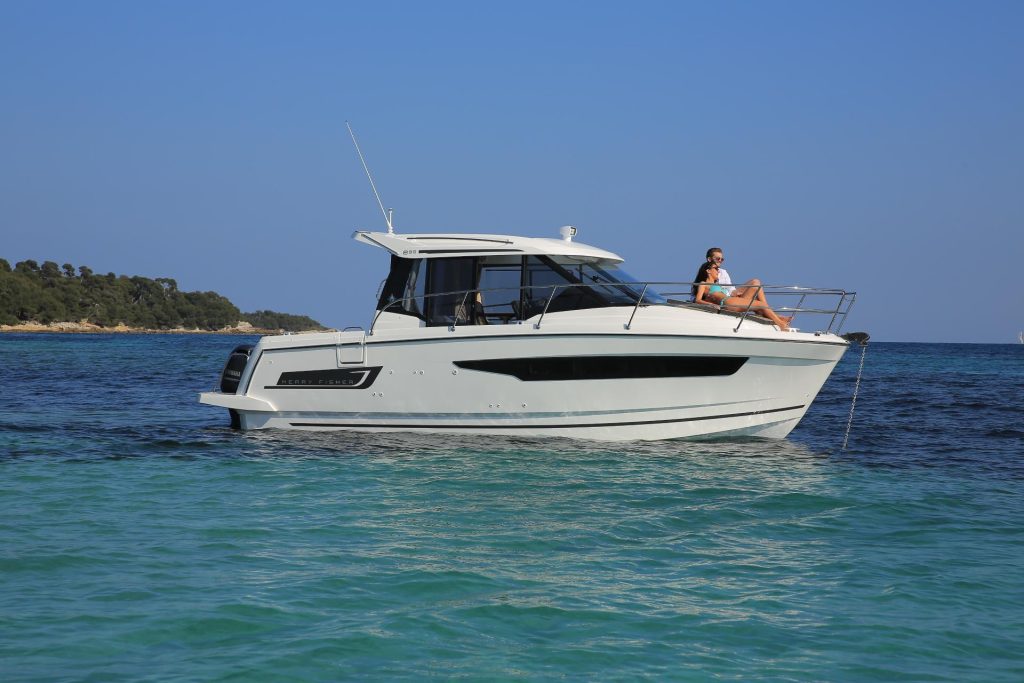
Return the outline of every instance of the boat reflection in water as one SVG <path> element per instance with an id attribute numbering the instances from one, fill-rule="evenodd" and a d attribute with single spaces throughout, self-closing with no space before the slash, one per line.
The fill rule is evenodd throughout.
<path id="1" fill-rule="evenodd" d="M 397 431 L 568 437 L 604 440 L 650 440 L 713 435 L 749 435 L 782 439 L 797 425 L 849 344 L 838 334 L 854 300 L 854 292 L 793 287 L 764 287 L 777 313 L 797 316 L 793 325 L 818 325 L 817 331 L 781 330 L 750 311 L 735 313 L 688 302 L 691 283 L 636 282 L 619 267 L 623 259 L 610 252 L 573 241 L 575 228 L 565 227 L 561 239 L 474 234 L 409 234 L 355 232 L 355 240 L 390 252 L 392 262 L 369 329 L 263 337 L 256 345 L 236 347 L 224 368 L 219 391 L 200 394 L 200 402 L 229 409 L 233 426 L 243 429 L 280 428 L 322 430 Z"/>

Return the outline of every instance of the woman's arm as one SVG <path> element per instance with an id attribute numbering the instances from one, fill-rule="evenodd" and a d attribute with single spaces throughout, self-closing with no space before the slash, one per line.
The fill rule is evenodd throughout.
<path id="1" fill-rule="evenodd" d="M 704 298 L 705 294 L 707 294 L 709 290 L 709 286 L 706 284 L 699 284 L 694 300 L 697 303 L 717 305 L 716 302 L 710 301 L 706 301 Z"/>

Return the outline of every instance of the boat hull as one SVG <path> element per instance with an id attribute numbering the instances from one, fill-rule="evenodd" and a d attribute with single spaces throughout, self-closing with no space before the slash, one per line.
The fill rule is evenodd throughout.
<path id="1" fill-rule="evenodd" d="M 253 352 L 236 394 L 203 393 L 202 402 L 229 408 L 243 430 L 270 428 L 561 437 L 622 441 L 725 436 L 785 437 L 798 424 L 848 345 L 836 336 L 754 329 L 742 337 L 725 328 L 689 334 L 637 330 L 570 332 L 552 324 L 543 330 L 526 325 L 430 331 L 431 337 L 403 338 L 400 333 L 366 338 L 353 332 L 320 339 L 264 338 Z"/>

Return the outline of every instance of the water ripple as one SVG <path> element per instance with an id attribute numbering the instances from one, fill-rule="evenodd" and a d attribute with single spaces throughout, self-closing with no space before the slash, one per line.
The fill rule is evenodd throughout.
<path id="1" fill-rule="evenodd" d="M 232 337 L 80 338 L 23 335 L 0 340 L 0 559 L 0 660 L 9 681 L 78 681 L 428 679 L 936 680 L 1018 681 L 1024 678 L 1024 618 L 1024 435 L 1014 419 L 1022 413 L 1024 360 L 1015 346 L 871 345 L 848 451 L 840 451 L 858 358 L 845 358 L 800 426 L 787 441 L 742 440 L 613 444 L 560 440 L 450 436 L 232 432 L 221 413 L 196 405 L 195 394 L 213 384 Z M 47 375 L 61 357 L 61 385 Z"/>

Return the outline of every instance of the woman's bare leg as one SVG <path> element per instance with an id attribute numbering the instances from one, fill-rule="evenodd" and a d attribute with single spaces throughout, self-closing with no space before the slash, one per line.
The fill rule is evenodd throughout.
<path id="1" fill-rule="evenodd" d="M 755 307 L 758 305 L 768 308 L 768 304 L 760 279 L 754 278 L 747 281 L 734 292 L 734 296 L 744 297 L 749 299 L 750 292 L 753 292 L 753 296 L 755 303 Z"/>
<path id="2" fill-rule="evenodd" d="M 776 314 L 768 305 L 762 290 L 749 287 L 744 290 L 742 295 L 730 297 L 723 303 L 731 310 L 736 310 L 740 312 L 751 311 L 769 319 L 783 331 L 788 331 L 791 318 L 784 318 Z"/>
<path id="3" fill-rule="evenodd" d="M 738 286 L 737 286 L 732 296 L 743 296 L 751 288 L 755 288 L 755 291 L 760 292 L 761 281 L 757 278 L 753 278 Z"/>
<path id="4" fill-rule="evenodd" d="M 770 308 L 765 307 L 757 312 L 761 315 L 763 315 L 773 321 L 775 325 L 779 327 L 783 331 L 789 331 L 789 322 L 792 318 L 784 318 L 778 315 Z"/>

